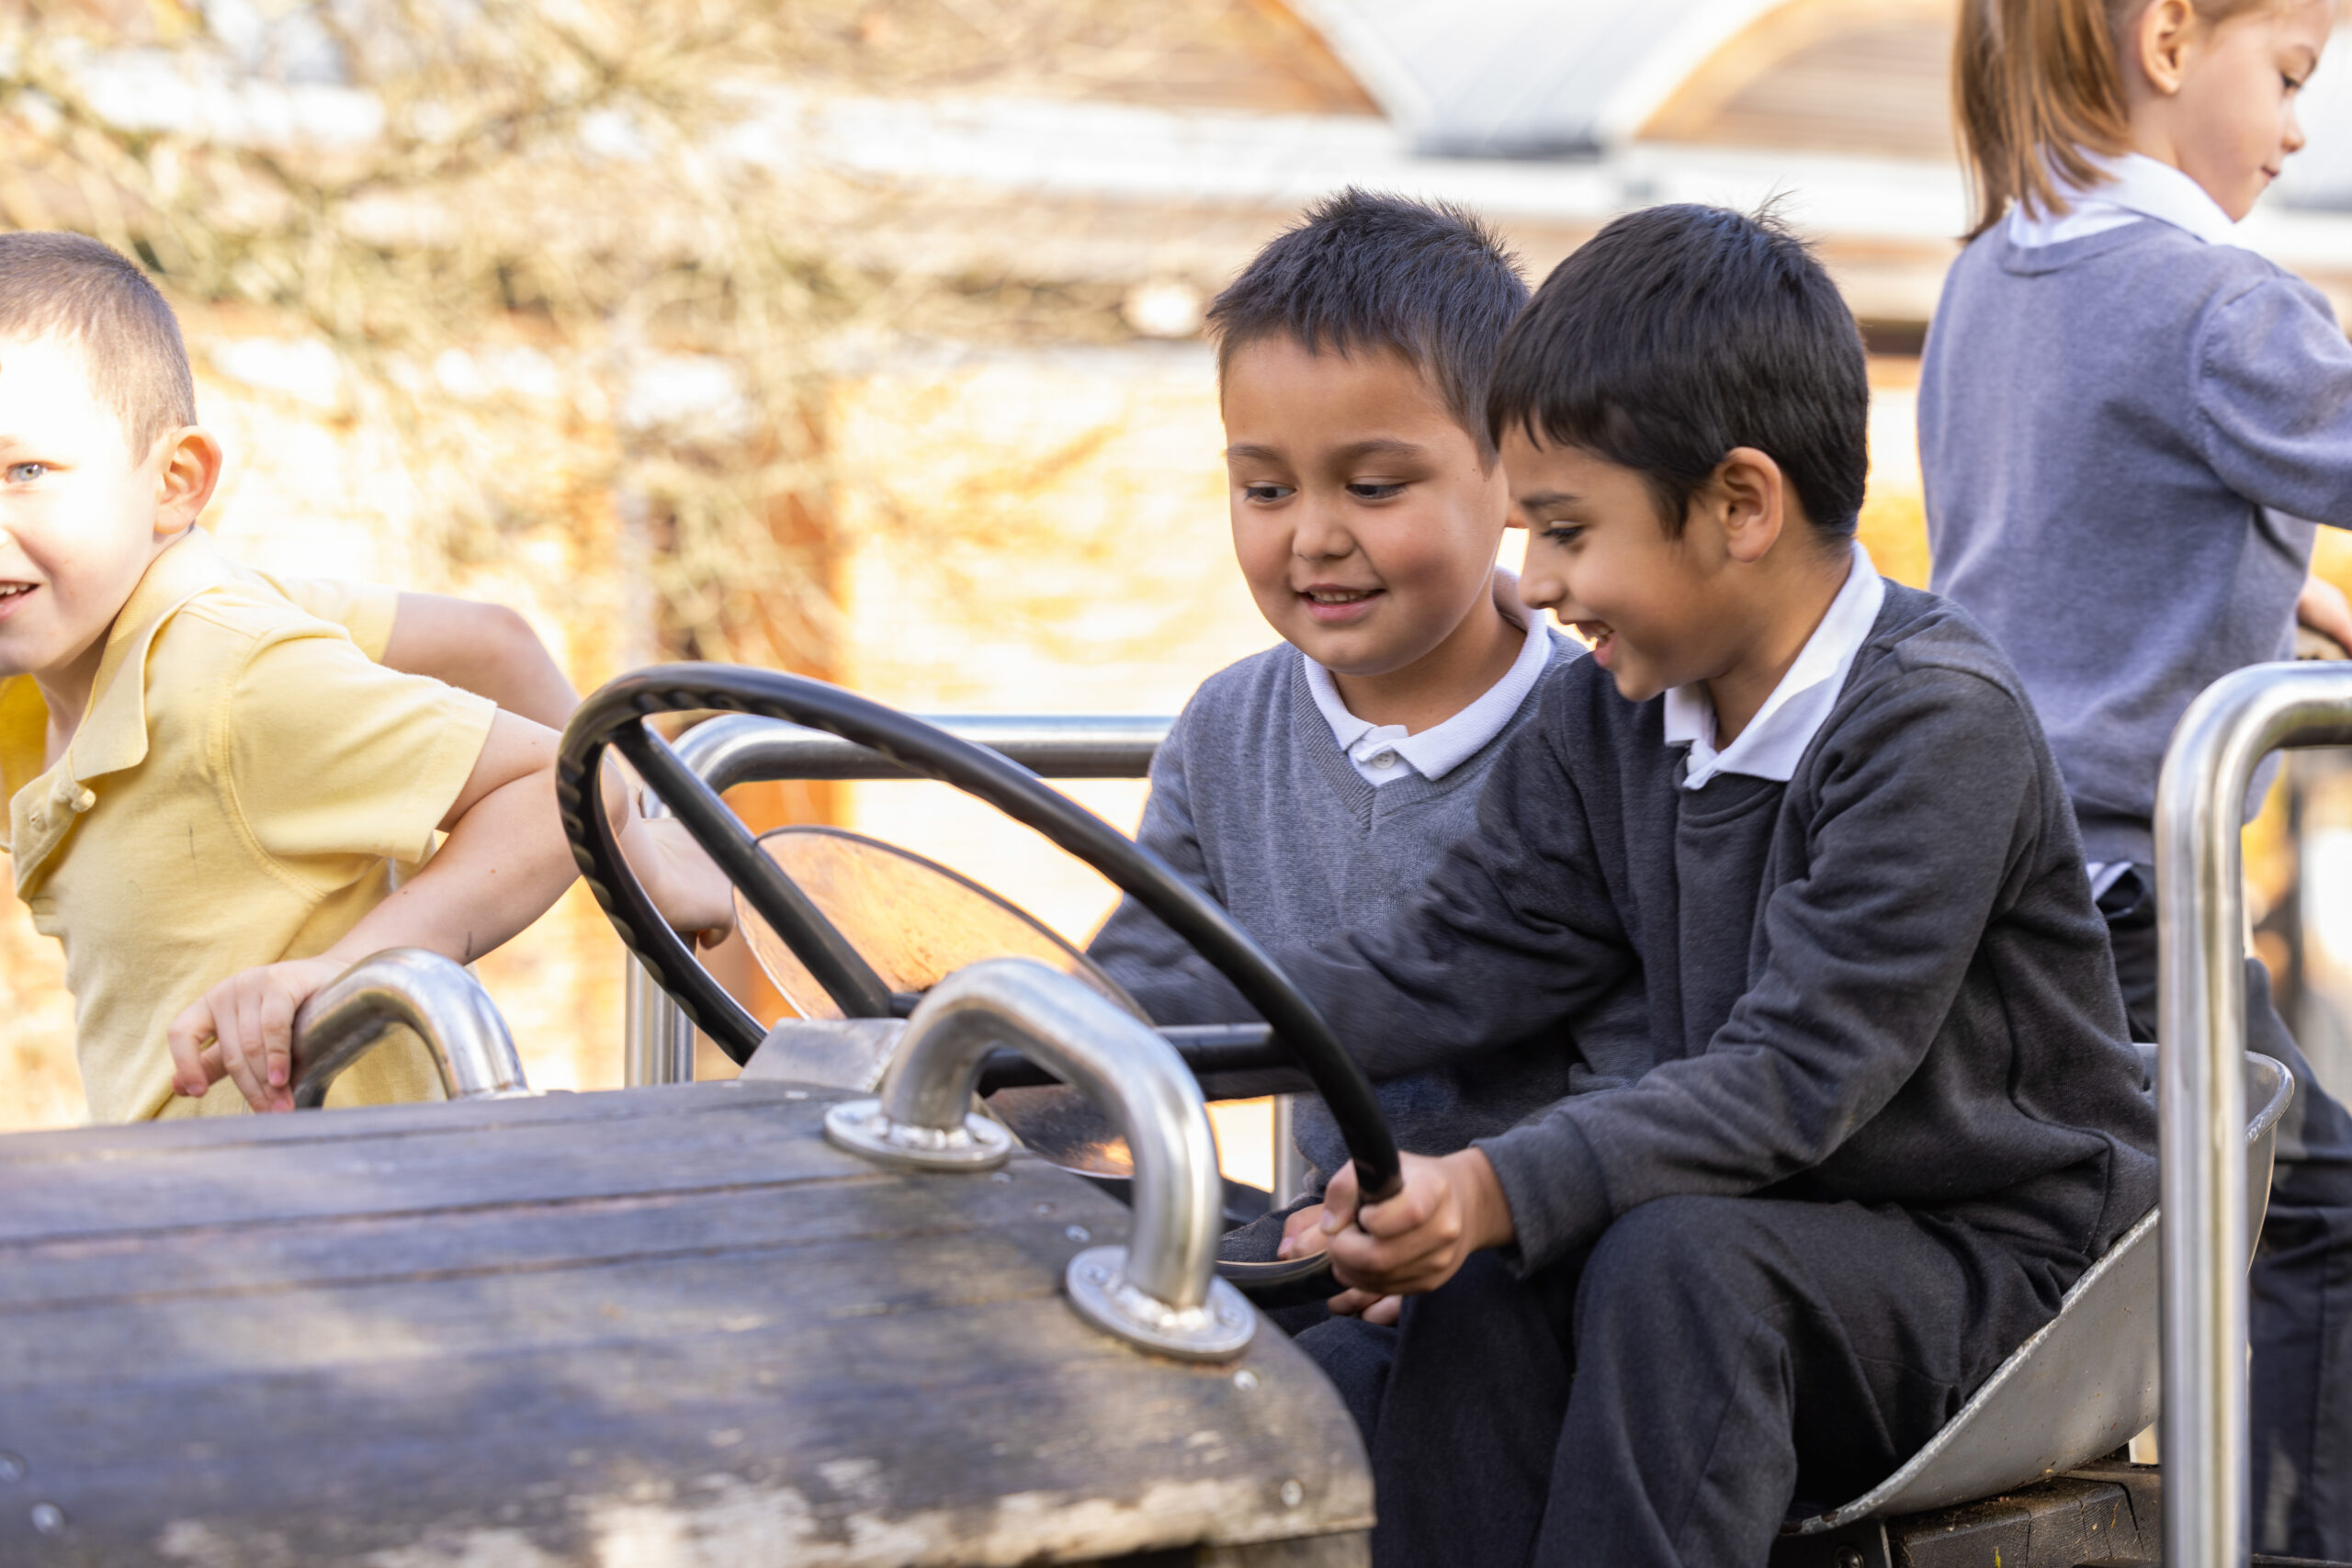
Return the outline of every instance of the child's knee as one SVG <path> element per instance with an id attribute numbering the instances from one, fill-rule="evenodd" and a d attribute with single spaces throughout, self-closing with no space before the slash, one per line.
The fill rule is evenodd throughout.
<path id="1" fill-rule="evenodd" d="M 1578 1286 L 1578 1335 L 1603 1320 L 1661 1326 L 1690 1313 L 1713 1315 L 1752 1304 L 1760 1280 L 1755 1263 L 1755 1200 L 1704 1196 L 1675 1196 L 1642 1204 L 1612 1222 L 1592 1251 Z"/>

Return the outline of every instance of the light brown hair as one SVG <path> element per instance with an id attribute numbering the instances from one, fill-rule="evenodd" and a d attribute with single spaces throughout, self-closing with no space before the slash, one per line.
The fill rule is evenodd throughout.
<path id="1" fill-rule="evenodd" d="M 2117 155 L 2128 150 L 2128 131 L 2121 65 L 2125 35 L 2151 0 L 1962 0 L 1954 54 L 1954 105 L 1962 153 L 1974 185 L 1972 239 L 2002 219 L 2013 202 L 2047 215 L 2068 210 L 2052 175 L 2078 188 L 2091 188 L 2104 180 L 2087 155 Z M 2194 0 L 2196 14 L 2210 27 L 2269 0 Z"/>
<path id="2" fill-rule="evenodd" d="M 24 339 L 58 334 L 78 343 L 88 364 L 93 388 L 119 418 L 135 461 L 145 457 L 165 431 L 197 423 L 195 394 L 187 352 L 175 314 L 141 267 L 96 238 L 66 232 L 18 231 L 0 234 L 0 337 Z"/>

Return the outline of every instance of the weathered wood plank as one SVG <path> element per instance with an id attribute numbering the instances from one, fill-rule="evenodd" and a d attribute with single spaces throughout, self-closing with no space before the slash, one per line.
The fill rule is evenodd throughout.
<path id="1" fill-rule="evenodd" d="M 634 1115 L 550 1115 L 534 1101 L 510 1125 L 470 1106 L 379 1111 L 347 1142 L 250 1130 L 89 1157 L 68 1139 L 53 1159 L 0 1159 L 51 1220 L 0 1243 L 0 1562 L 79 1563 L 454 1565 L 1072 1562 L 1133 1552 L 1357 1533 L 1370 1523 L 1370 1486 L 1353 1428 L 1317 1373 L 1271 1328 L 1236 1366 L 1194 1368 L 1139 1353 L 1084 1325 L 1058 1296 L 1061 1267 L 1079 1247 L 1124 1235 L 1125 1212 L 1080 1180 L 1027 1159 L 992 1178 L 885 1175 L 821 1145 L 821 1103 L 707 1088 L 658 1097 Z M 140 1209 L 164 1170 L 198 1170 L 239 1194 L 236 1224 L 160 1224 Z M 103 1229 L 73 1231 L 65 1185 L 87 1206 L 131 1205 Z M 596 1168 L 659 1150 L 668 1163 L 645 1184 Z M 177 1194 L 153 1201 L 166 1214 L 203 1211 Z M 432 1117 L 462 1114 L 470 1124 L 417 1132 Z"/>

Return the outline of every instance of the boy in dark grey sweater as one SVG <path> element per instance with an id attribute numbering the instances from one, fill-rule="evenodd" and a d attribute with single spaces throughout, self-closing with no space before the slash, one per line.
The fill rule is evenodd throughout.
<path id="1" fill-rule="evenodd" d="M 1365 1420 L 1379 1489 L 1375 1562 L 1761 1565 L 1792 1501 L 1844 1502 L 1914 1452 L 2155 1198 L 2154 1110 L 2125 1023 L 2064 787 L 2014 671 L 1975 625 L 1940 600 L 1878 580 L 1851 537 L 1866 471 L 1867 380 L 1854 322 L 1819 265 L 1784 231 L 1715 209 L 1662 208 L 1619 220 L 1559 266 L 1505 339 L 1487 404 L 1518 518 L 1533 531 L 1521 592 L 1579 626 L 1595 651 L 1553 672 L 1485 784 L 1476 820 L 1412 909 L 1276 954 L 1376 1077 L 1414 1072 L 1541 1032 L 1636 973 L 1645 983 L 1646 1060 L 1630 1083 L 1566 1097 L 1540 1117 L 1438 1159 L 1408 1156 L 1398 1195 L 1359 1205 L 1351 1168 L 1334 1176 L 1321 1224 L 1350 1307 L 1406 1293 L 1392 1371 Z M 1334 1319 L 1299 1342 L 1341 1365 L 1351 1325 Z"/>
<path id="2" fill-rule="evenodd" d="M 1546 670 L 1582 651 L 1493 583 L 1508 502 L 1484 411 L 1487 379 L 1501 336 L 1528 297 L 1516 265 L 1494 237 L 1460 211 L 1351 190 L 1320 205 L 1267 246 L 1214 303 L 1237 557 L 1258 604 L 1286 644 L 1238 662 L 1204 682 L 1156 755 L 1139 839 L 1223 905 L 1261 942 L 1304 942 L 1409 902 L 1472 818 L 1481 784 L 1508 739 L 1534 710 L 1530 696 Z M 1439 1155 L 1510 1126 L 1567 1092 L 1579 1061 L 1556 1029 L 1514 1051 L 1431 1066 L 1381 1086 L 1381 1103 L 1403 1148 Z M 1093 942 L 1091 954 L 1125 984 L 1155 988 L 1161 1023 L 1227 1021 L 1248 1012 L 1192 949 L 1129 898 Z M 1294 1135 L 1317 1184 L 1347 1160 L 1344 1144 L 1319 1100 L 1299 1097 Z M 1281 1239 L 1279 1219 L 1228 1241 L 1227 1256 L 1270 1258 Z"/>

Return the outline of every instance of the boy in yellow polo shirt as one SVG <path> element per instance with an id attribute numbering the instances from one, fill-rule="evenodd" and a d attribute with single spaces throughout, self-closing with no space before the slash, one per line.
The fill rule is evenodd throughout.
<path id="1" fill-rule="evenodd" d="M 509 938 L 548 908 L 574 874 L 553 806 L 554 733 L 475 695 L 371 662 L 345 632 L 220 557 L 196 524 L 220 473 L 220 446 L 195 422 L 192 379 L 171 310 L 134 265 L 78 235 L 0 234 L 0 778 L 9 796 L 8 841 L 18 893 L 65 949 L 85 1089 L 96 1121 L 290 1107 L 290 1021 L 300 1002 L 354 961 L 389 947 L 416 945 L 468 962 Z M 724 885 L 631 817 L 623 841 L 660 906 L 687 930 L 726 924 Z M 333 1104 L 436 1098 L 439 1085 L 413 1039 L 385 1044 L 337 1080 Z"/>

